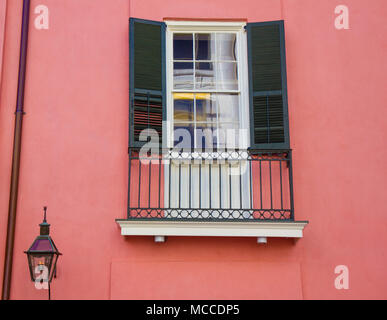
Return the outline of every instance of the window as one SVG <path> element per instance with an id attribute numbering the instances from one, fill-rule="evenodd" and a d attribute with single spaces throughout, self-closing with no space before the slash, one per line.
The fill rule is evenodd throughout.
<path id="1" fill-rule="evenodd" d="M 307 222 L 294 222 L 292 159 L 289 143 L 284 25 L 283 21 L 249 23 L 233 22 L 152 21 L 130 18 L 129 149 L 128 217 L 124 220 L 118 219 L 122 235 L 185 236 L 213 236 L 302 237 L 302 231 Z M 163 155 L 157 154 L 155 163 L 145 161 L 139 151 L 143 145 L 157 141 L 163 146 Z M 232 141 L 218 131 L 223 128 L 237 131 L 231 135 Z M 188 140 L 179 137 L 188 133 Z M 143 139 L 144 128 L 147 133 Z"/>
<path id="2" fill-rule="evenodd" d="M 247 140 L 237 136 L 234 142 L 236 147 L 269 150 L 289 149 L 289 139 L 284 32 L 283 21 L 244 24 L 236 22 L 221 23 L 215 22 L 192 22 L 176 21 L 167 23 L 130 18 L 130 146 L 137 147 L 144 144 L 139 135 L 143 129 L 152 129 L 157 132 L 164 147 L 173 147 L 175 138 L 181 139 L 173 134 L 174 128 L 179 132 L 189 132 L 190 141 L 185 141 L 181 147 L 195 148 L 203 144 L 217 148 L 227 146 L 228 138 L 216 131 L 220 129 L 233 130 L 240 134 L 239 129 L 248 130 Z M 211 139 L 206 138 L 209 131 L 213 134 Z M 170 124 L 163 127 L 163 120 Z"/>
<path id="3" fill-rule="evenodd" d="M 200 23 L 191 22 L 183 25 L 171 23 L 167 23 L 167 77 L 168 107 L 170 117 L 166 118 L 171 122 L 171 131 L 169 147 L 177 147 L 197 149 L 246 148 L 247 142 L 240 144 L 239 133 L 243 123 L 248 124 L 248 111 L 247 104 L 240 100 L 247 96 L 247 86 L 240 85 L 247 76 L 246 68 L 242 62 L 247 60 L 240 57 L 246 57 L 246 46 L 243 38 L 243 24 L 237 24 L 231 28 L 229 24 L 218 23 L 204 26 Z M 241 89 L 246 88 L 245 92 L 241 95 Z"/>
<path id="4" fill-rule="evenodd" d="M 155 168 L 138 166 L 135 170 L 138 178 L 137 208 L 141 214 L 143 208 L 163 208 L 155 213 L 163 217 L 192 218 L 230 218 L 251 219 L 265 216 L 266 212 L 271 217 L 290 218 L 292 209 L 290 204 L 285 210 L 282 192 L 284 169 L 290 161 L 289 154 L 285 54 L 283 21 L 261 23 L 176 21 L 161 22 L 130 19 L 130 106 L 129 149 L 138 148 L 149 141 L 140 139 L 143 129 L 150 129 L 159 136 L 163 149 L 176 148 L 167 154 L 167 159 L 179 160 Z M 157 206 L 152 205 L 152 194 L 156 189 L 158 193 Z M 184 148 L 185 157 L 175 151 Z M 230 157 L 230 149 L 236 152 L 236 157 Z M 144 184 L 148 187 L 144 195 L 141 188 Z M 151 180 L 159 184 L 151 187 Z M 278 179 L 275 187 L 273 179 Z M 274 207 L 278 202 L 278 212 Z M 146 178 L 142 178 L 146 169 Z M 223 149 L 226 155 L 220 154 Z"/>

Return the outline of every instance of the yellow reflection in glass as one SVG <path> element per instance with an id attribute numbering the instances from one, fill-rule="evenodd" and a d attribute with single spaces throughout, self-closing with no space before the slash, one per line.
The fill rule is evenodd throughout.
<path id="1" fill-rule="evenodd" d="M 193 100 L 195 96 L 197 100 L 210 100 L 211 96 L 211 94 L 209 93 L 195 93 L 197 94 L 191 93 L 173 93 L 173 96 L 174 100 Z"/>

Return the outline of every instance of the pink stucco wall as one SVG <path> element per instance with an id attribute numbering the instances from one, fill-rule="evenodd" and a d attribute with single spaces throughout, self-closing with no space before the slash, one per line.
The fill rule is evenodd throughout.
<path id="1" fill-rule="evenodd" d="M 2 68 L 3 48 L 4 42 L 5 28 L 6 8 L 6 0 L 1 0 L 0 3 L 0 76 L 1 74 Z M 1 85 L 1 81 L 0 83 Z"/>
<path id="2" fill-rule="evenodd" d="M 386 158 L 387 118 L 385 80 L 387 43 L 385 19 L 387 4 L 384 0 L 365 1 L 359 0 L 253 0 L 195 0 L 130 0 L 32 0 L 32 9 L 25 102 L 20 184 L 11 297 L 15 299 L 45 299 L 47 293 L 36 290 L 30 281 L 24 252 L 38 232 L 43 205 L 49 205 L 48 218 L 52 226 L 52 235 L 63 255 L 59 261 L 58 276 L 51 287 L 55 299 L 163 298 L 333 298 L 387 298 L 386 266 L 387 220 L 385 198 L 387 166 Z M 267 245 L 258 246 L 255 239 L 223 238 L 169 238 L 165 244 L 156 244 L 148 237 L 123 238 L 114 219 L 126 217 L 128 161 L 127 153 L 128 111 L 128 16 L 159 20 L 168 17 L 195 18 L 247 18 L 249 22 L 285 19 L 291 147 L 294 151 L 294 180 L 296 220 L 310 220 L 302 240 L 270 239 Z M 0 130 L 0 273 L 3 269 L 17 78 L 22 1 L 8 0 L 1 85 Z M 50 30 L 35 30 L 33 8 L 40 4 L 47 5 L 50 11 Z M 350 29 L 338 31 L 334 26 L 334 8 L 341 3 L 349 7 Z M 348 265 L 350 273 L 350 290 L 338 290 L 334 288 L 335 265 Z"/>

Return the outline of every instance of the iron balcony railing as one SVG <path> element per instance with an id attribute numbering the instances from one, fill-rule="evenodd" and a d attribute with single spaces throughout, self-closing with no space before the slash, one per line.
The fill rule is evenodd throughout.
<path id="1" fill-rule="evenodd" d="M 139 148 L 129 148 L 128 219 L 170 219 L 179 220 L 183 219 L 206 220 L 255 220 L 259 221 L 266 220 L 294 221 L 292 162 L 292 154 L 290 150 L 265 151 L 261 150 L 234 150 L 230 151 L 214 150 L 205 152 L 193 151 L 188 152 L 171 149 L 162 150 L 155 154 L 148 154 L 142 155 Z"/>

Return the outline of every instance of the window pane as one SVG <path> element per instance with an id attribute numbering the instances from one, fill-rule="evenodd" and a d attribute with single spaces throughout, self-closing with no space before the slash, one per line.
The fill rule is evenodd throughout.
<path id="1" fill-rule="evenodd" d="M 217 33 L 216 36 L 216 59 L 221 61 L 225 60 L 236 61 L 236 34 L 228 33 Z"/>
<path id="2" fill-rule="evenodd" d="M 193 89 L 193 75 L 194 71 L 193 70 L 193 63 L 191 62 L 175 62 L 174 65 L 174 89 Z"/>
<path id="3" fill-rule="evenodd" d="M 216 77 L 217 89 L 220 90 L 238 90 L 238 84 L 237 63 L 235 62 L 219 62 L 221 63 L 217 63 L 217 70 Z"/>
<path id="4" fill-rule="evenodd" d="M 198 60 L 213 60 L 214 58 L 214 39 L 215 35 L 213 34 L 195 34 L 195 59 Z"/>
<path id="5" fill-rule="evenodd" d="M 195 69 L 196 67 L 195 73 L 196 89 L 212 90 L 216 88 L 216 86 L 214 80 L 214 63 L 210 62 L 201 62 L 195 64 Z"/>
<path id="6" fill-rule="evenodd" d="M 230 93 L 215 93 L 219 90 L 226 92 L 239 89 L 238 82 L 238 67 L 236 59 L 236 43 L 237 35 L 233 33 L 194 33 L 190 34 L 173 34 L 174 60 L 186 60 L 173 62 L 174 70 L 174 80 L 173 89 L 182 91 L 173 93 L 173 103 L 174 109 L 173 114 L 175 131 L 173 136 L 175 145 L 186 148 L 205 148 L 235 146 L 239 146 L 239 129 L 240 123 L 239 94 Z"/>
<path id="7" fill-rule="evenodd" d="M 239 123 L 230 123 L 220 122 L 219 127 L 217 134 L 220 149 L 221 148 L 238 148 L 240 144 L 239 141 Z"/>
<path id="8" fill-rule="evenodd" d="M 217 94 L 216 97 L 219 113 L 219 123 L 239 122 L 239 95 L 235 94 Z"/>
<path id="9" fill-rule="evenodd" d="M 174 34 L 173 45 L 174 56 L 174 60 L 193 60 L 193 35 L 191 34 Z"/>
<path id="10" fill-rule="evenodd" d="M 208 124 L 199 123 L 201 124 L 197 124 L 195 133 L 196 147 L 197 148 L 199 149 L 204 148 L 211 148 L 216 147 L 216 139 L 214 135 L 216 129 L 216 125 L 212 123 L 206 123 Z"/>
<path id="11" fill-rule="evenodd" d="M 200 94 L 196 94 L 196 121 L 201 122 L 216 122 L 217 118 L 216 111 L 216 104 L 215 102 L 209 93 L 202 93 Z"/>
<path id="12" fill-rule="evenodd" d="M 194 117 L 193 118 L 194 106 L 194 101 L 183 96 L 179 97 L 179 95 L 175 93 L 174 108 L 174 120 L 177 121 L 193 121 Z"/>
<path id="13" fill-rule="evenodd" d="M 179 147 L 186 148 L 193 148 L 194 146 L 194 124 L 192 123 L 183 123 L 175 122 L 174 127 L 174 146 L 179 145 Z"/>

